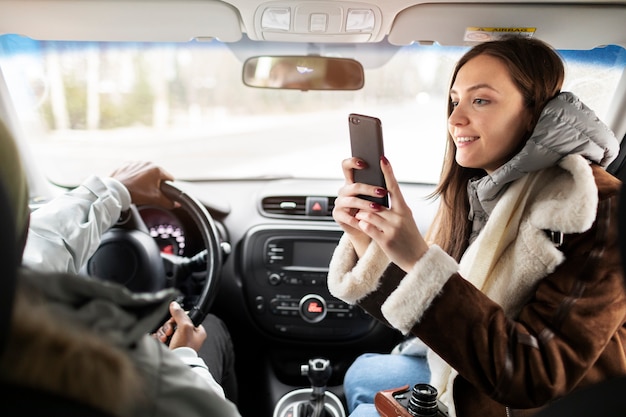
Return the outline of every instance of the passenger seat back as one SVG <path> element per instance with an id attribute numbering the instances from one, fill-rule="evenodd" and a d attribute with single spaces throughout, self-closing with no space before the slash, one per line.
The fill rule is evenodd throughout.
<path id="1" fill-rule="evenodd" d="M 626 182 L 626 135 L 622 139 L 620 143 L 620 150 L 616 159 L 607 167 L 607 171 L 609 172 L 618 178 L 623 182 Z"/>

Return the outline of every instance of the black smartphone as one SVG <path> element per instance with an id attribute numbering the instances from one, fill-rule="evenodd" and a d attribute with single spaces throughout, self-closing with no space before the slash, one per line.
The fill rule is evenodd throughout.
<path id="1" fill-rule="evenodd" d="M 386 185 L 384 177 L 380 167 L 380 159 L 384 152 L 382 126 L 381 120 L 375 117 L 351 113 L 348 117 L 352 156 L 357 157 L 363 160 L 367 163 L 367 168 L 364 169 L 354 170 L 354 178 L 355 182 L 378 186 L 386 189 Z M 389 207 L 389 200 L 387 194 L 383 197 L 375 197 L 360 195 L 358 197 Z"/>

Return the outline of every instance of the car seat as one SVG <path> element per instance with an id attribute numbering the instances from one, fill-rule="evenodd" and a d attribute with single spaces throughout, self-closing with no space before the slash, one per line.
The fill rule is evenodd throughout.
<path id="1" fill-rule="evenodd" d="M 14 205 L 10 200 L 7 185 L 3 182 L 14 178 L 0 178 L 0 323 L 0 356 L 4 353 L 9 337 L 16 286 L 18 279 L 18 268 L 21 262 L 21 248 L 17 248 L 16 227 Z M 3 394 L 2 409 L 1 414 L 5 416 L 36 417 L 54 416 L 75 417 L 114 417 L 100 410 L 65 397 L 36 388 L 20 385 L 1 376 L 5 374 L 0 368 L 0 390 Z M 11 136 L 6 138 L 7 130 L 0 127 L 0 141 L 12 140 Z"/>
<path id="2" fill-rule="evenodd" d="M 609 172 L 618 178 L 624 183 L 626 180 L 626 135 L 622 139 L 620 143 L 620 149 L 618 155 L 615 160 L 611 162 L 607 168 L 608 173 Z"/>

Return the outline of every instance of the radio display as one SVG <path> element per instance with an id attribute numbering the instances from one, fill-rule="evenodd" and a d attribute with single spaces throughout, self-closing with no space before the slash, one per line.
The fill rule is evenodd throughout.
<path id="1" fill-rule="evenodd" d="M 329 263 L 337 244 L 336 242 L 303 240 L 294 240 L 293 244 L 292 265 L 297 266 L 328 268 Z"/>

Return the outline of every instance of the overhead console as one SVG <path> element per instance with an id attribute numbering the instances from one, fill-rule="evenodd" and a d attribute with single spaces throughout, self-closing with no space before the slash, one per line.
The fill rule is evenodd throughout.
<path id="1" fill-rule="evenodd" d="M 243 287 L 248 307 L 257 325 L 263 330 L 275 336 L 294 339 L 343 340 L 357 338 L 368 333 L 374 325 L 373 319 L 359 308 L 348 304 L 331 296 L 327 288 L 328 264 L 343 232 L 338 227 L 327 225 L 304 226 L 262 225 L 250 229 L 244 238 L 243 247 Z"/>

